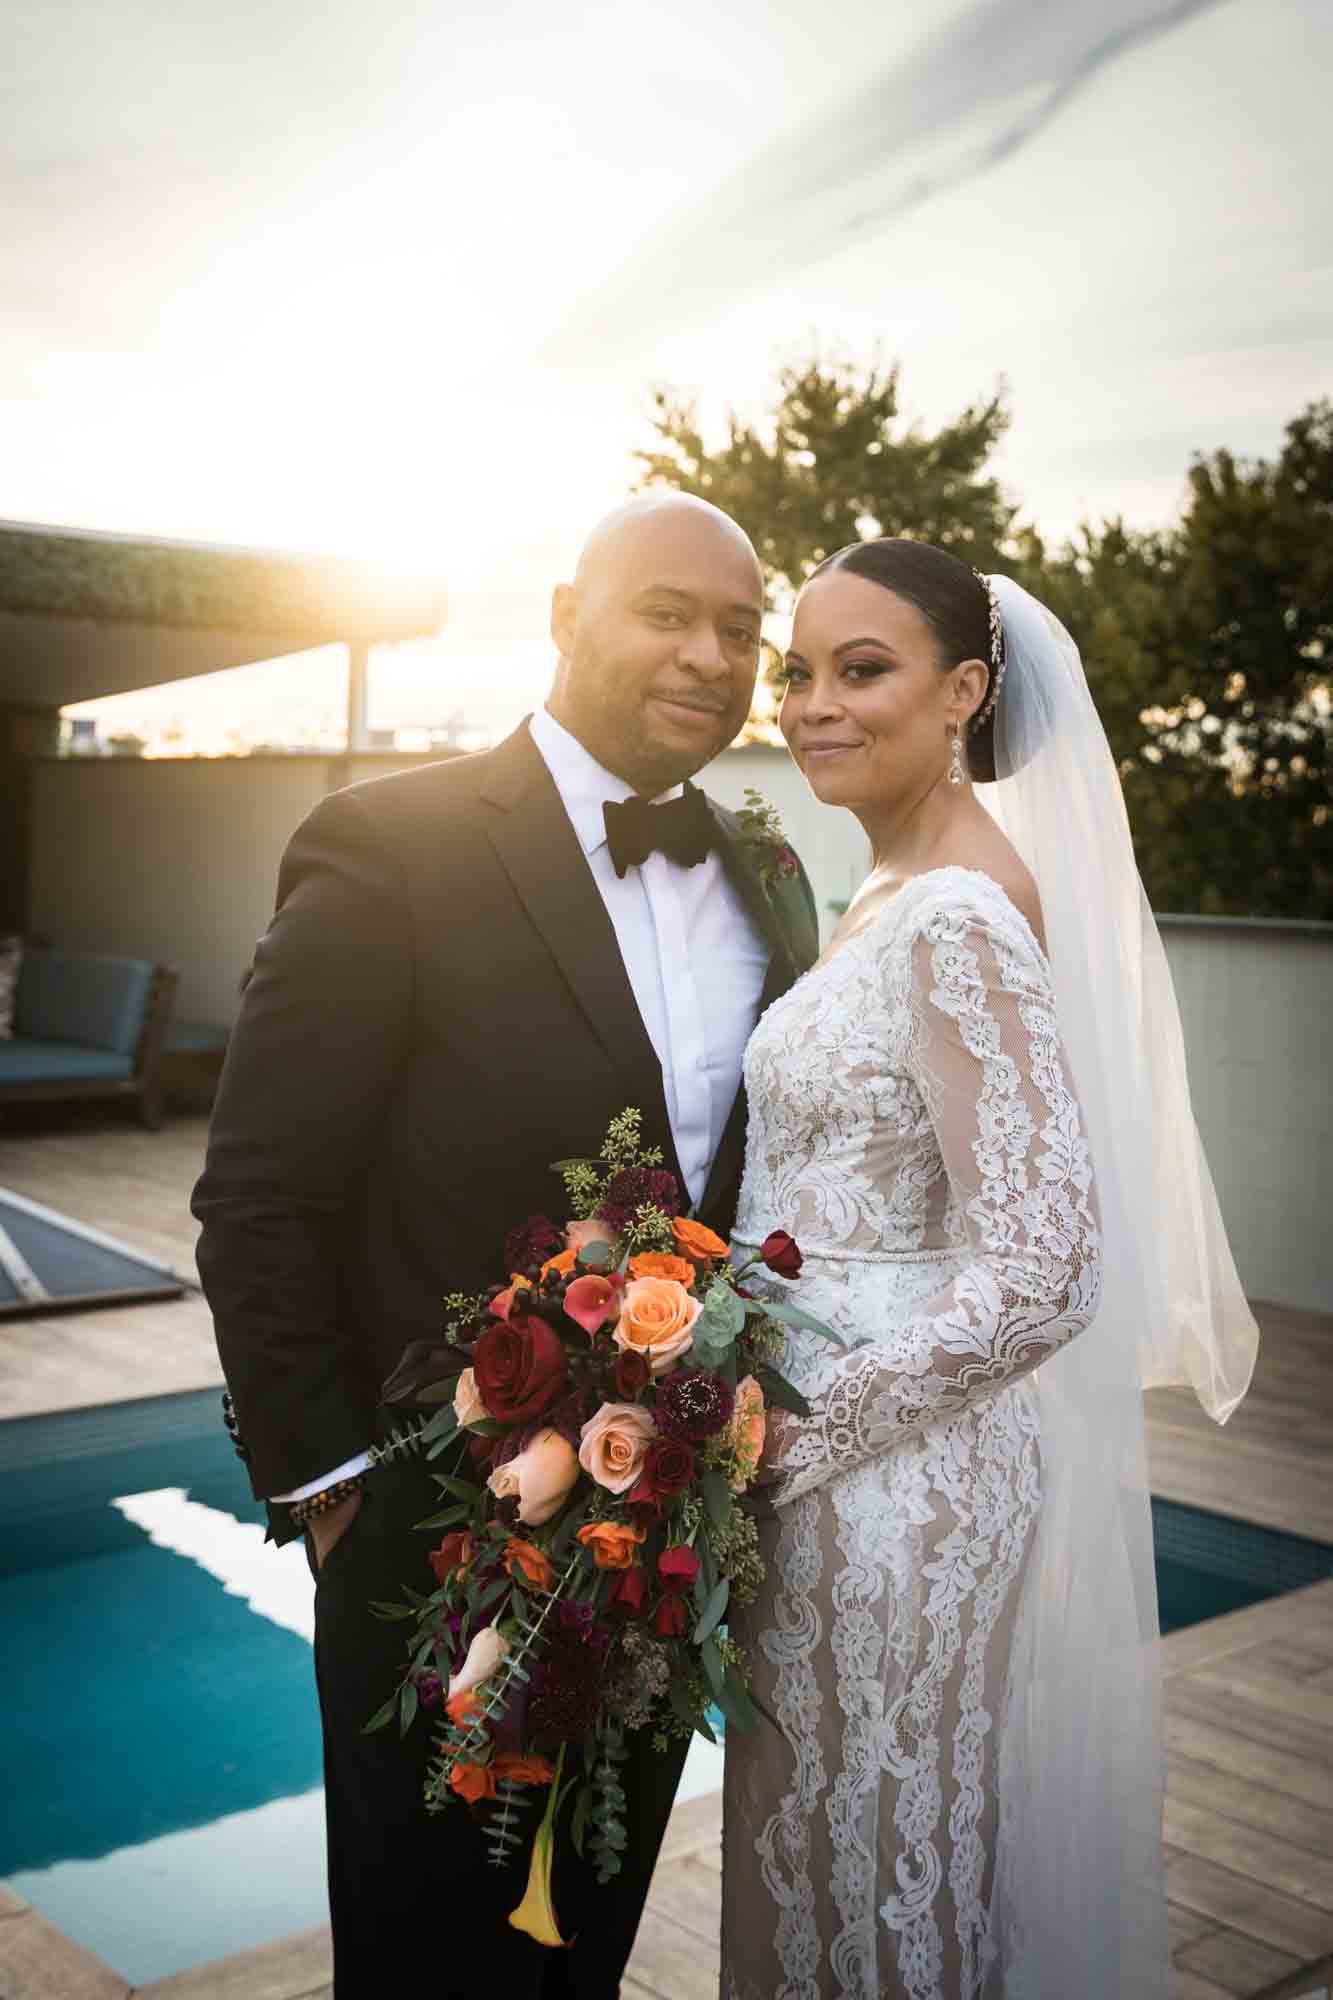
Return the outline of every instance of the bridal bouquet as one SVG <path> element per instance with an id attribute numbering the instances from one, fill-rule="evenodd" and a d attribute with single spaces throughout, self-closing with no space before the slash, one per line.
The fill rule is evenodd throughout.
<path id="1" fill-rule="evenodd" d="M 546 1945 L 562 1945 L 550 1889 L 556 1815 L 572 1793 L 571 1838 L 604 1883 L 618 1872 L 628 1840 L 619 1772 L 629 1731 L 653 1723 L 656 1747 L 697 1730 L 711 1742 L 710 1708 L 740 1731 L 756 1726 L 745 1654 L 723 1629 L 729 1607 L 751 1601 L 763 1576 L 755 1520 L 741 1502 L 759 1467 L 768 1404 L 807 1414 L 809 1406 L 775 1368 L 785 1321 L 833 1338 L 828 1329 L 783 1299 L 748 1297 L 743 1280 L 756 1266 L 795 1279 L 802 1256 L 791 1236 L 774 1231 L 757 1255 L 734 1265 L 721 1238 L 683 1213 L 677 1182 L 640 1138 L 640 1113 L 627 1109 L 609 1128 L 600 1158 L 559 1161 L 572 1218 L 563 1228 L 539 1215 L 512 1231 L 505 1245 L 508 1282 L 479 1297 L 449 1297 L 443 1346 L 414 1342 L 384 1389 L 387 1403 L 440 1407 L 377 1450 L 379 1460 L 418 1447 L 434 1458 L 464 1432 L 469 1475 L 434 1475 L 446 1505 L 423 1526 L 445 1532 L 428 1559 L 435 1587 L 372 1608 L 409 1626 L 407 1667 L 397 1690 L 366 1726 L 409 1728 L 422 1710 L 432 1717 L 433 1747 L 425 1787 L 429 1811 L 466 1804 L 483 1815 L 491 1860 L 504 1866 L 524 1845 L 540 1799 L 526 1893 L 509 1922 Z"/>

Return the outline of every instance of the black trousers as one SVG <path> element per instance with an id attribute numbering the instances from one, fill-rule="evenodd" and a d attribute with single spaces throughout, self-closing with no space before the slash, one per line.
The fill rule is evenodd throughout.
<path id="1" fill-rule="evenodd" d="M 506 1923 L 526 1887 L 529 1843 L 512 1866 L 493 1868 L 471 1809 L 454 1801 L 445 1812 L 426 1814 L 421 1794 L 430 1747 L 429 1718 L 419 1718 L 405 1740 L 394 1726 L 366 1736 L 363 1725 L 392 1691 L 406 1661 L 405 1625 L 375 1618 L 369 1599 L 400 1600 L 404 1583 L 422 1592 L 434 1586 L 425 1555 L 440 1537 L 413 1527 L 440 1505 L 429 1474 L 440 1467 L 412 1457 L 374 1470 L 358 1514 L 317 1575 L 315 1665 L 323 1720 L 329 1879 L 336 2000 L 383 2000 L 422 1986 L 436 2000 L 617 2000 L 687 1748 L 674 1739 L 665 1755 L 653 1750 L 649 1732 L 639 1732 L 624 1772 L 630 1845 L 621 1874 L 601 1888 L 567 1839 L 572 1792 L 562 1813 L 553 1879 L 554 1898 L 566 1951 L 539 1946 Z M 533 1829 L 547 1795 L 534 1798 Z"/>

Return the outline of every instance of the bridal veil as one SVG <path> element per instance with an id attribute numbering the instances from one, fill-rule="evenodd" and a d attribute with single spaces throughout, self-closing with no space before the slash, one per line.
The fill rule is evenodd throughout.
<path id="1" fill-rule="evenodd" d="M 989 578 L 1003 621 L 1007 667 L 995 720 L 996 781 L 981 795 L 1038 881 L 1059 1020 L 1092 1151 L 1104 1238 L 1104 1290 L 1095 1324 L 1038 1371 L 1047 1490 L 1012 1656 L 1008 1707 L 998 1749 L 1001 1819 L 994 1934 L 1003 2000 L 1154 2000 L 1171 1992 L 1160 1848 L 1162 1757 L 1157 1617 L 1142 1401 L 1144 1387 L 1186 1382 L 1220 1423 L 1246 1392 L 1258 1337 L 1237 1276 L 1191 1109 L 1181 1028 L 1166 958 L 1138 875 L 1117 771 L 1072 639 L 1053 616 L 1008 577 Z"/>

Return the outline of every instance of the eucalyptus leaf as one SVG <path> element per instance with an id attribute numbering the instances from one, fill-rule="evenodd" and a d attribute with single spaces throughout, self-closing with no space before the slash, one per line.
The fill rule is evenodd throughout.
<path id="1" fill-rule="evenodd" d="M 754 1374 L 768 1404 L 790 1412 L 799 1417 L 811 1416 L 811 1406 L 799 1390 L 777 1371 L 768 1365 L 760 1363 L 755 1367 Z"/>
<path id="2" fill-rule="evenodd" d="M 788 1302 L 766 1299 L 763 1303 L 764 1314 L 770 1318 L 811 1332 L 843 1347 L 848 1345 L 846 1338 L 817 1318 Z"/>
<path id="3" fill-rule="evenodd" d="M 369 1607 L 374 1615 L 384 1620 L 404 1621 L 413 1619 L 417 1615 L 411 1606 L 384 1601 L 372 1600 Z"/>
<path id="4" fill-rule="evenodd" d="M 743 1329 L 745 1321 L 745 1305 L 727 1283 L 717 1282 L 709 1290 L 694 1329 L 696 1344 L 702 1334 L 705 1344 L 729 1347 Z"/>
<path id="5" fill-rule="evenodd" d="M 700 1476 L 699 1485 L 708 1519 L 719 1529 L 725 1528 L 731 1516 L 733 1497 L 729 1484 L 724 1474 L 715 1468 L 706 1468 Z"/>
<path id="6" fill-rule="evenodd" d="M 711 1636 L 703 1641 L 700 1650 L 702 1665 L 712 1693 L 719 1706 L 726 1712 L 723 1699 L 725 1674 L 723 1662 L 715 1638 Z"/>
<path id="7" fill-rule="evenodd" d="M 368 1734 L 385 1727 L 392 1719 L 398 1706 L 398 1698 L 395 1694 L 385 1702 L 364 1725 L 361 1733 Z"/>
<path id="8" fill-rule="evenodd" d="M 580 1859 L 583 1858 L 585 1833 L 594 1800 L 593 1787 L 585 1783 L 580 1790 L 574 1806 L 570 1829 L 570 1835 L 573 1846 Z"/>
<path id="9" fill-rule="evenodd" d="M 693 1632 L 693 1644 L 700 1645 L 714 1631 L 725 1613 L 729 1599 L 730 1583 L 729 1578 L 723 1577 L 711 1592 Z"/>

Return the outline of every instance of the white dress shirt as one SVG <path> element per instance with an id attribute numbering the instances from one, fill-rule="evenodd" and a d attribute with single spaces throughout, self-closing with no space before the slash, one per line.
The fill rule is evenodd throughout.
<path id="1" fill-rule="evenodd" d="M 554 781 L 614 927 L 634 999 L 661 1066 L 668 1118 L 690 1203 L 699 1203 L 740 1083 L 742 1055 L 757 1018 L 769 954 L 715 849 L 703 862 L 687 868 L 656 852 L 618 878 L 607 844 L 602 806 L 635 797 L 633 787 L 604 769 L 572 734 L 543 709 L 531 718 L 531 735 Z M 661 794 L 657 803 L 681 796 L 682 786 Z"/>
<path id="2" fill-rule="evenodd" d="M 657 851 L 618 878 L 607 845 L 602 805 L 634 797 L 634 788 L 602 767 L 576 738 L 543 708 L 531 717 L 530 733 L 559 793 L 613 925 L 634 999 L 661 1066 L 667 1112 L 685 1189 L 693 1205 L 700 1201 L 740 1083 L 743 1052 L 756 1021 L 770 954 L 715 850 L 694 867 L 684 867 Z M 297 1501 L 367 1468 L 368 1456 L 362 1454 L 320 1478 L 275 1499 Z M 682 786 L 661 794 L 657 803 L 680 796 Z"/>

